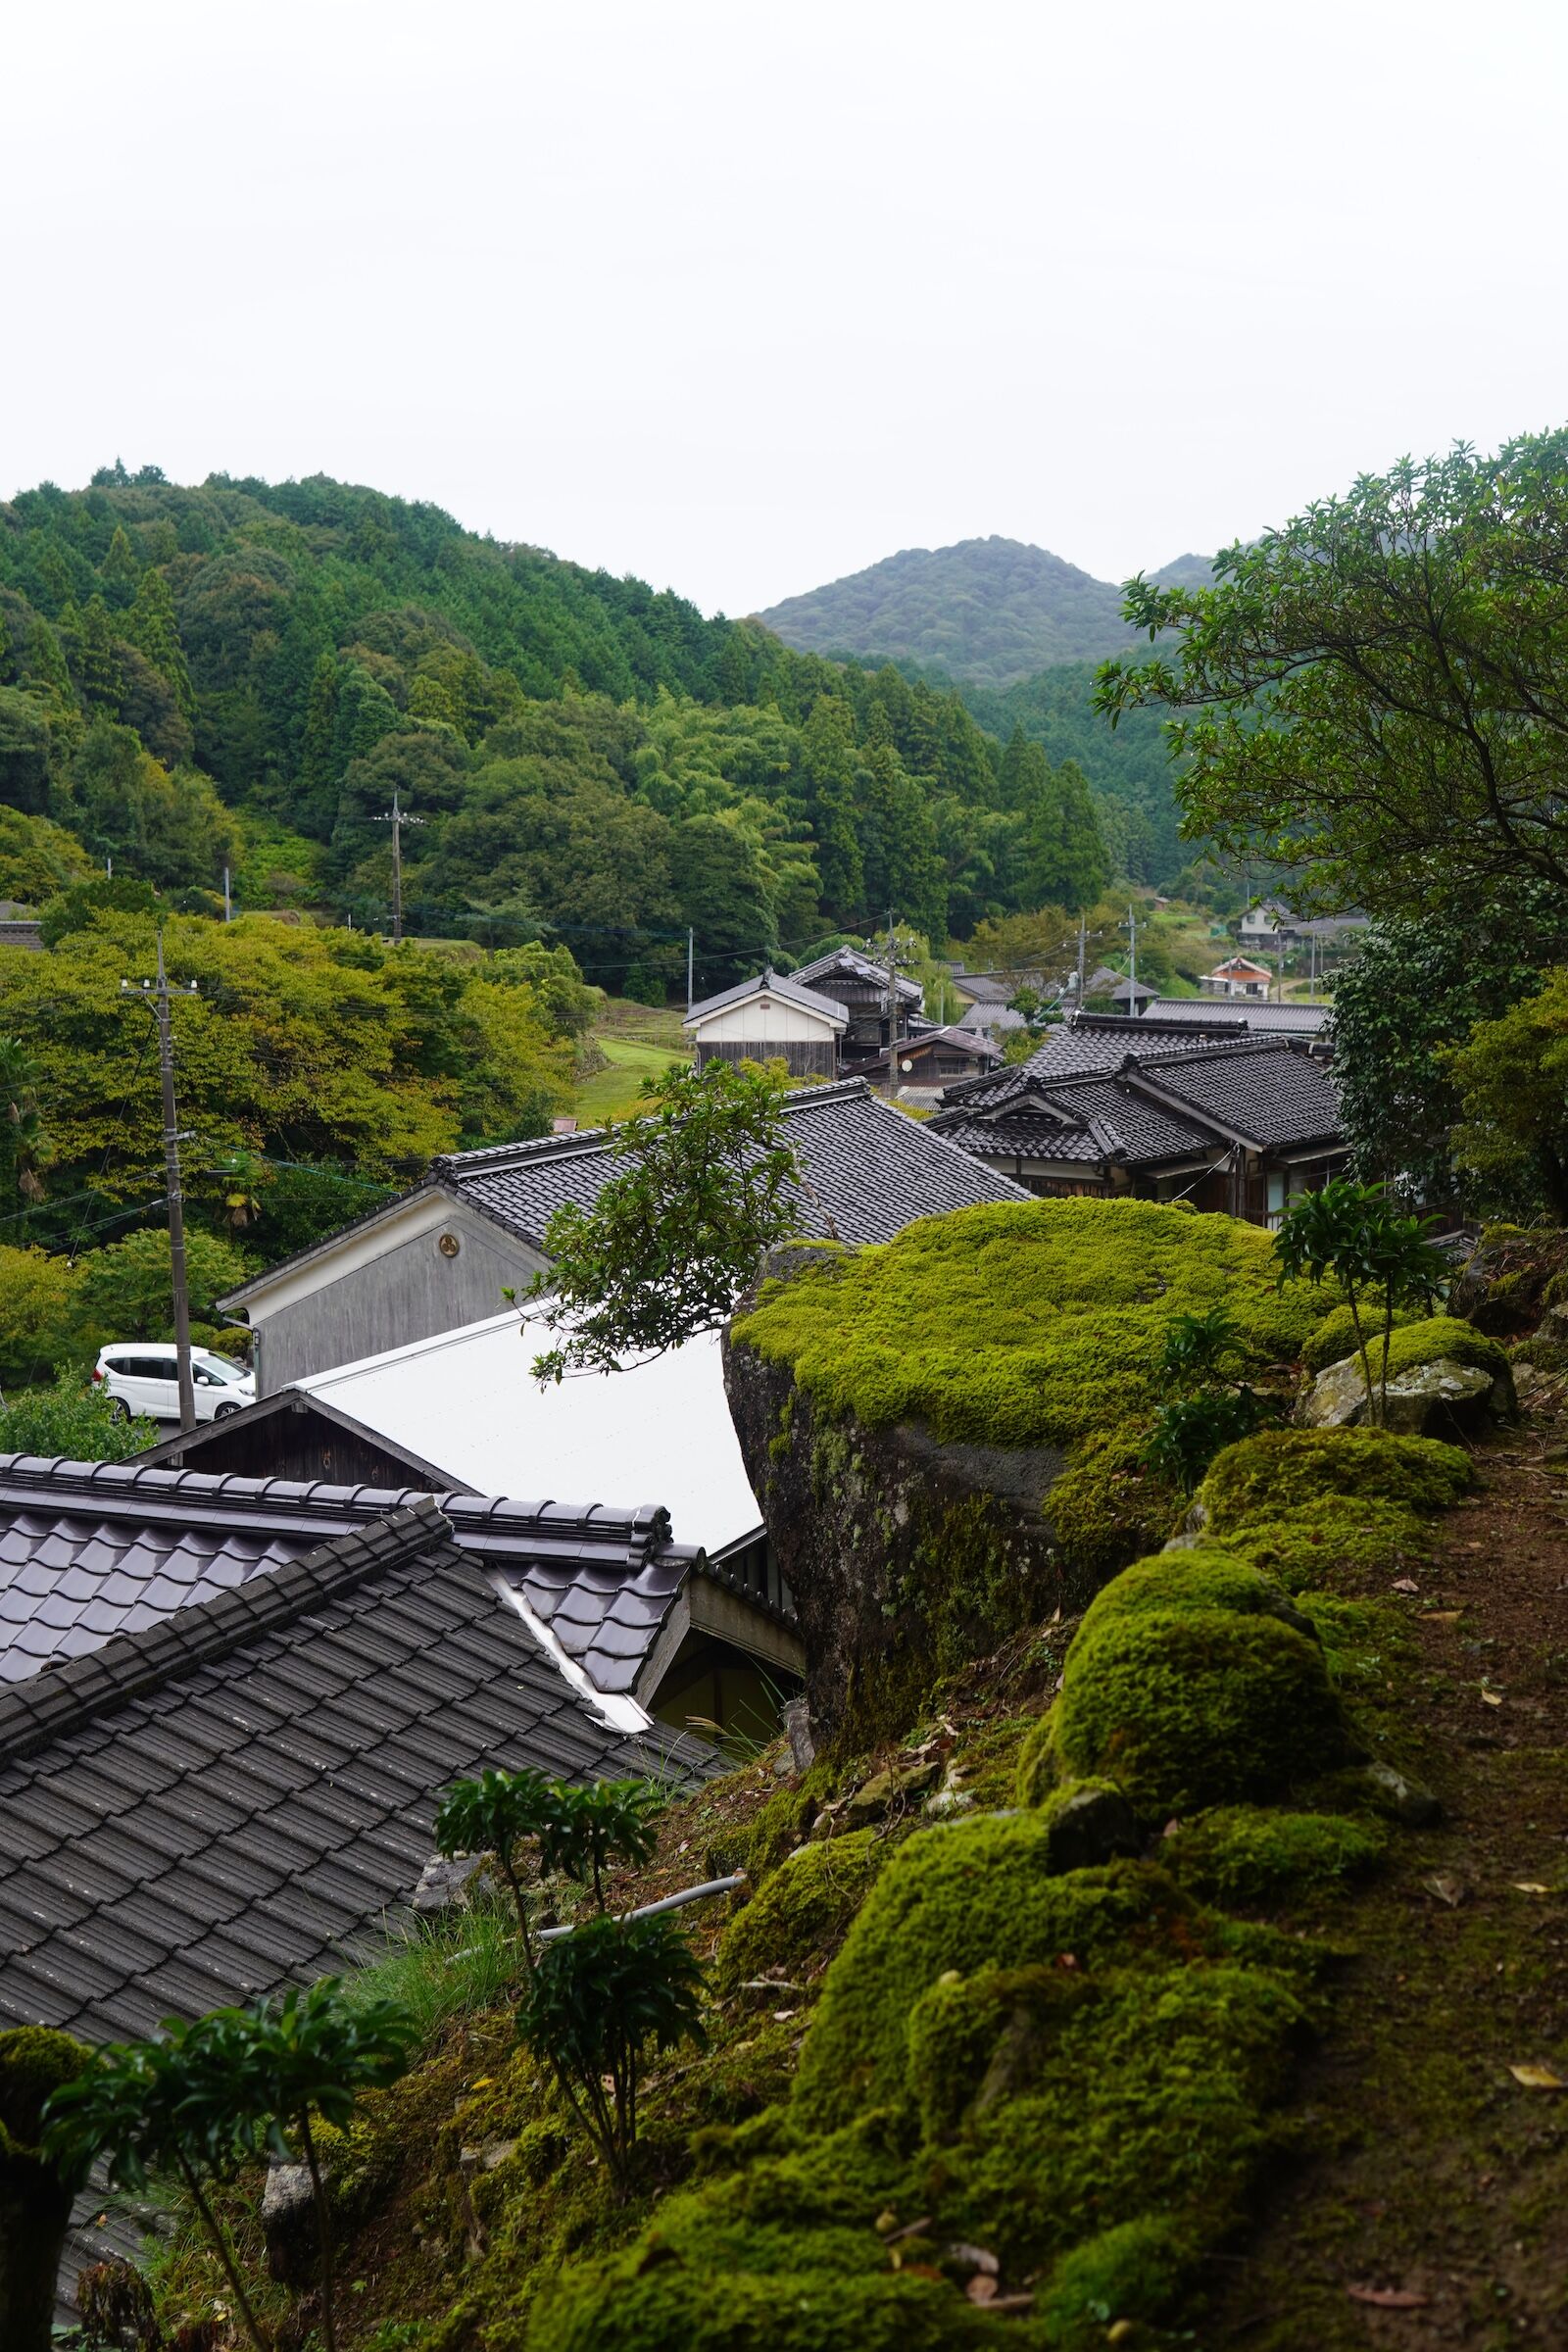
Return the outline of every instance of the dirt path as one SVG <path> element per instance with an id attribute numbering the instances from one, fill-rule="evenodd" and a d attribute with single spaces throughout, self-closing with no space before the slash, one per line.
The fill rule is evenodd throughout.
<path id="1" fill-rule="evenodd" d="M 1223 2266 L 1200 2344 L 1269 2352 L 1339 2352 L 1340 2347 L 1568 2347 L 1568 1411 L 1561 1422 L 1540 1416 L 1479 1457 L 1480 1492 L 1449 1514 L 1434 1560 L 1405 1601 L 1413 1651 L 1384 1678 L 1391 1752 L 1411 1763 L 1445 1802 L 1442 1826 L 1400 1836 L 1390 1870 L 1352 1907 L 1346 1940 L 1354 1942 L 1329 2037 L 1302 2077 L 1300 2163 L 1282 2166 L 1258 2230 Z M 1543 2066 L 1566 2081 L 1562 2090 L 1525 2087 L 1509 2070 Z M 1378 2305 L 1365 2292 L 1406 2299 Z"/>

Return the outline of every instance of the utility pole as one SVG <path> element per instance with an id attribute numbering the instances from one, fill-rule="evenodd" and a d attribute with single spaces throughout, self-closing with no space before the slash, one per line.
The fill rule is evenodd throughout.
<path id="1" fill-rule="evenodd" d="M 174 1082 L 174 1061 L 170 1008 L 172 996 L 193 998 L 199 993 L 197 983 L 172 987 L 166 978 L 161 926 L 158 935 L 156 981 L 121 981 L 121 993 L 146 1003 L 155 1013 L 159 1042 L 173 1313 L 180 1428 L 185 1433 L 195 1428 L 194 1396 L 190 1354 L 189 1306 Z"/>
<path id="2" fill-rule="evenodd" d="M 1135 1010 L 1137 1002 L 1136 920 L 1136 911 L 1134 906 L 1130 905 L 1127 922 L 1130 938 L 1130 1008 Z"/>
<path id="3" fill-rule="evenodd" d="M 1086 912 L 1080 911 L 1077 958 L 1077 985 L 1074 1005 L 1075 1017 L 1082 1012 L 1086 976 Z"/>
<path id="4" fill-rule="evenodd" d="M 372 820 L 387 823 L 392 827 L 392 890 L 393 939 L 400 942 L 403 937 L 402 864 L 401 833 L 404 826 L 422 824 L 425 820 L 420 816 L 401 810 L 398 791 L 395 787 L 391 811 Z"/>
<path id="5" fill-rule="evenodd" d="M 230 869 L 226 863 L 223 869 L 223 893 L 224 920 L 226 924 L 232 921 L 232 907 L 230 884 Z"/>
<path id="6" fill-rule="evenodd" d="M 888 1020 L 887 1098 L 890 1102 L 894 1100 L 896 1091 L 897 1009 L 897 978 L 896 942 L 894 912 L 890 906 L 888 916 L 887 955 L 887 1004 Z"/>
<path id="7" fill-rule="evenodd" d="M 694 999 L 694 927 L 688 927 L 687 990 L 687 1012 L 691 1011 Z"/>

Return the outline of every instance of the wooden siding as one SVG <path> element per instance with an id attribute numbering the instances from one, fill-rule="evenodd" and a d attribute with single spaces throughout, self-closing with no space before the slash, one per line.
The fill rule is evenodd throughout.
<path id="1" fill-rule="evenodd" d="M 698 1040 L 697 1062 L 700 1068 L 712 1059 L 724 1059 L 730 1062 L 783 1060 L 791 1077 L 819 1076 L 830 1081 L 838 1075 L 835 1044 L 830 1039 L 748 1040 Z"/>

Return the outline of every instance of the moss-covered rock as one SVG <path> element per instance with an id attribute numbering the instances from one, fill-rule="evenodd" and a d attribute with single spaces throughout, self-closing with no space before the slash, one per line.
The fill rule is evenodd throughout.
<path id="1" fill-rule="evenodd" d="M 1483 1229 L 1479 1244 L 1449 1287 L 1449 1312 L 1463 1316 L 1487 1334 L 1505 1337 L 1528 1331 L 1554 1295 L 1553 1285 L 1561 1281 L 1568 1252 L 1568 1236 L 1560 1231 L 1493 1224 Z"/>
<path id="2" fill-rule="evenodd" d="M 31 2026 L 0 2034 L 0 2343 L 7 2352 L 50 2352 L 56 2278 L 71 2207 L 71 2185 L 40 2150 L 45 2107 L 51 2093 L 83 2073 L 90 2053 L 70 2035 Z"/>
<path id="3" fill-rule="evenodd" d="M 1273 1616 L 1301 1634 L 1311 1635 L 1310 1622 L 1292 1605 L 1282 1586 L 1256 1567 L 1219 1544 L 1200 1544 L 1187 1548 L 1163 1552 L 1132 1564 L 1099 1594 L 1084 1616 L 1073 1647 L 1090 1641 L 1103 1628 L 1122 1619 L 1158 1612 L 1217 1609 Z"/>
<path id="4" fill-rule="evenodd" d="M 1086 1598 L 1107 1573 L 1165 1536 L 1175 1501 L 1139 1460 L 1139 1433 L 1156 1401 L 1161 1354 L 1172 1316 L 1224 1304 L 1239 1329 L 1240 1369 L 1254 1372 L 1295 1356 L 1324 1304 L 1306 1286 L 1277 1286 L 1270 1237 L 1253 1227 L 1154 1202 L 1073 1200 L 969 1210 L 916 1222 L 886 1246 L 855 1251 L 784 1251 L 734 1320 L 726 1348 L 726 1387 L 749 1474 L 766 1513 L 801 1618 L 813 1714 L 830 1735 L 866 1743 L 904 1722 L 935 1681 L 1044 1615 Z"/>
<path id="5" fill-rule="evenodd" d="M 1307 1370 L 1315 1374 L 1356 1352 L 1356 1315 L 1347 1303 L 1334 1308 L 1308 1337 L 1301 1350 L 1301 1360 Z M 1359 1308 L 1360 1330 L 1369 1347 L 1380 1348 L 1383 1331 L 1390 1325 L 1380 1312 Z M 1391 1325 L 1396 1329 L 1423 1319 L 1419 1309 L 1396 1308 Z"/>
<path id="6" fill-rule="evenodd" d="M 715 1977 L 721 1986 L 730 1987 L 765 1972 L 805 1970 L 821 1960 L 840 1940 L 892 1849 L 889 1839 L 873 1828 L 805 1845 L 775 1869 L 756 1895 L 725 1928 L 716 1955 Z"/>
<path id="7" fill-rule="evenodd" d="M 1225 1542 L 1231 1529 L 1316 1507 L 1329 1495 L 1374 1498 L 1430 1514 L 1446 1507 L 1468 1490 L 1474 1476 L 1469 1459 L 1460 1448 L 1436 1441 L 1362 1430 L 1314 1431 L 1278 1429 L 1265 1431 L 1224 1449 L 1209 1468 L 1198 1499 L 1208 1535 Z"/>
<path id="8" fill-rule="evenodd" d="M 1228 1551 L 1266 1572 L 1291 1593 L 1310 1587 L 1361 1589 L 1374 1577 L 1423 1562 L 1431 1551 L 1431 1521 L 1405 1506 L 1373 1496 L 1330 1495 L 1313 1504 L 1226 1527 L 1223 1540 Z"/>
<path id="9" fill-rule="evenodd" d="M 1387 1836 L 1375 1822 L 1332 1814 L 1278 1811 L 1246 1806 L 1217 1808 L 1186 1821 L 1161 1845 L 1161 1860 L 1182 1884 L 1203 1899 L 1226 1905 L 1262 1906 L 1293 1894 L 1332 1885 L 1374 1867 L 1386 1851 Z"/>
<path id="10" fill-rule="evenodd" d="M 948 1969 L 970 1973 L 987 1965 L 1052 1963 L 1068 1953 L 1083 1965 L 1128 1947 L 1169 1953 L 1176 1923 L 1190 1907 L 1166 1878 L 1137 1862 L 1052 1876 L 1050 1823 L 1038 1813 L 984 1817 L 918 1833 L 904 1844 L 879 1877 L 831 1968 L 804 2045 L 794 2106 L 809 2129 L 834 2129 L 863 2108 L 896 2101 L 906 2090 L 906 2021 L 915 2001 Z"/>
<path id="11" fill-rule="evenodd" d="M 1317 1642 L 1262 1610 L 1176 1606 L 1116 1616 L 1087 1636 L 1081 1632 L 1068 1655 L 1062 1691 L 1052 1714 L 1052 1749 L 1069 1772 L 1113 1777 L 1145 1822 L 1226 1801 L 1276 1796 L 1301 1776 L 1334 1764 L 1352 1745 Z"/>

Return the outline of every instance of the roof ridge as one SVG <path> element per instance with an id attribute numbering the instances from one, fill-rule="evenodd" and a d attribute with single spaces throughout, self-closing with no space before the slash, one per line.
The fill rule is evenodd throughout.
<path id="1" fill-rule="evenodd" d="M 120 1635 L 86 1655 L 11 1688 L 0 1698 L 0 1764 L 21 1757 L 81 1728 L 100 1714 L 155 1690 L 194 1667 L 214 1662 L 258 1636 L 276 1631 L 303 1611 L 440 1544 L 450 1563 L 467 1563 L 452 1538 L 451 1524 L 433 1500 L 425 1496 L 416 1505 L 361 1527 L 350 1527 L 285 1566 L 172 1614 L 143 1633 Z"/>
<path id="2" fill-rule="evenodd" d="M 460 1180 L 466 1175 L 500 1166 L 552 1157 L 568 1158 L 582 1152 L 607 1150 L 615 1130 L 608 1126 L 564 1136 L 547 1136 L 466 1152 L 439 1155 L 430 1162 L 431 1171 Z M 820 1086 L 792 1088 L 781 1103 L 781 1116 L 794 1116 L 828 1102 L 843 1100 L 866 1089 L 864 1080 L 856 1074 Z"/>

